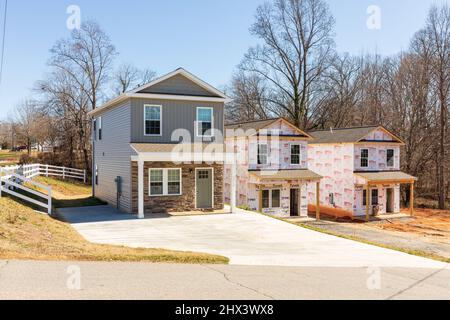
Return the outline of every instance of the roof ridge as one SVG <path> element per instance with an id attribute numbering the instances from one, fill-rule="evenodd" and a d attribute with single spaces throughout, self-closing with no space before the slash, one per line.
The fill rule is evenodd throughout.
<path id="1" fill-rule="evenodd" d="M 233 126 L 246 124 L 259 122 L 270 121 L 274 121 L 279 120 L 284 118 L 279 117 L 277 118 L 273 118 L 257 120 L 248 121 L 235 123 L 224 125 L 227 126 Z"/>
<path id="2" fill-rule="evenodd" d="M 363 129 L 367 128 L 367 129 L 371 128 L 375 128 L 382 127 L 381 125 L 373 125 L 371 126 L 360 126 L 341 128 L 334 128 L 319 130 L 312 131 L 308 131 L 309 133 L 320 132 L 324 132 L 339 131 L 357 129 Z"/>

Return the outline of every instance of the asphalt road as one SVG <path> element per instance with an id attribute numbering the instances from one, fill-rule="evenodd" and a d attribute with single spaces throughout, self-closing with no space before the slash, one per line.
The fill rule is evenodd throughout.
<path id="1" fill-rule="evenodd" d="M 104 263 L 9 261 L 0 261 L 0 299 L 61 299 L 65 300 L 78 299 L 135 299 L 139 300 L 156 299 L 162 300 L 167 299 L 228 299 L 232 300 L 265 299 L 285 300 L 292 299 L 450 299 L 450 269 L 390 268 L 373 269 L 336 267 L 337 268 L 305 267 L 187 265 L 128 263 Z"/>

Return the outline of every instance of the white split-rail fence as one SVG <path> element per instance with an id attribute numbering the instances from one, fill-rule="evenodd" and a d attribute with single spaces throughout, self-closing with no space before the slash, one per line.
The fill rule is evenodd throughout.
<path id="1" fill-rule="evenodd" d="M 31 164 L 29 165 L 25 165 L 0 167 L 0 198 L 4 192 L 5 193 L 34 204 L 42 208 L 47 209 L 48 214 L 52 215 L 52 188 L 32 180 L 33 178 L 38 176 L 53 177 L 60 177 L 64 179 L 68 178 L 82 180 L 85 184 L 87 179 L 86 170 L 38 164 Z M 17 191 L 24 191 L 35 195 L 42 199 L 41 201 L 27 196 Z M 45 191 L 45 193 L 37 191 L 25 186 L 24 183 L 35 186 L 40 189 Z"/>

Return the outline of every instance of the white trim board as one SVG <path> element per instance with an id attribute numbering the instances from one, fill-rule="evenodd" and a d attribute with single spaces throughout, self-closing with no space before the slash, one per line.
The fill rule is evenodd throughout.
<path id="1" fill-rule="evenodd" d="M 153 153 L 140 153 L 135 156 L 131 156 L 131 161 L 159 162 L 188 163 L 201 163 L 206 162 L 217 163 L 221 163 L 225 162 L 227 158 L 227 154 L 221 153 L 188 153 L 180 154 L 175 152 L 171 153 Z"/>
<path id="2" fill-rule="evenodd" d="M 188 96 L 178 95 L 141 93 L 142 94 L 136 93 L 137 94 L 129 93 L 125 93 L 115 99 L 111 100 L 100 107 L 94 110 L 89 112 L 88 115 L 92 117 L 96 117 L 101 114 L 116 107 L 120 103 L 128 99 L 135 98 L 146 99 L 163 100 L 184 101 L 203 102 L 222 103 L 226 103 L 230 101 L 230 99 L 210 97 L 196 96 Z"/>

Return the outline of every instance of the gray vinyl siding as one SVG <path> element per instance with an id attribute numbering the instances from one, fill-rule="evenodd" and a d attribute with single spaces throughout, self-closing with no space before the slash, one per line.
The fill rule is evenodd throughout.
<path id="1" fill-rule="evenodd" d="M 188 131 L 193 143 L 196 136 L 195 128 L 195 124 L 197 112 L 197 107 L 210 107 L 214 109 L 214 129 L 220 130 L 221 134 L 216 135 L 212 142 L 219 143 L 223 143 L 224 107 L 223 103 L 202 102 L 188 101 L 166 100 L 140 99 L 131 99 L 131 114 L 132 120 L 131 139 L 132 143 L 175 143 L 179 141 L 172 141 L 172 135 L 175 130 L 180 129 L 184 129 Z M 144 104 L 158 105 L 162 105 L 162 136 L 145 136 L 144 121 Z"/>
<path id="2" fill-rule="evenodd" d="M 117 107 L 101 115 L 102 121 L 102 140 L 98 140 L 98 124 L 96 136 L 94 140 L 94 159 L 95 163 L 98 167 L 98 176 L 99 184 L 96 186 L 94 181 L 95 196 L 100 199 L 107 202 L 113 206 L 117 206 L 117 193 L 115 180 L 117 176 L 121 176 L 122 180 L 122 196 L 120 200 L 120 207 L 121 211 L 128 212 L 132 212 L 131 197 L 131 155 L 135 154 L 130 145 L 131 121 L 131 116 L 130 101 L 128 100 Z"/>
<path id="3" fill-rule="evenodd" d="M 175 76 L 144 90 L 140 91 L 140 93 L 170 94 L 180 95 L 199 96 L 214 97 L 218 97 L 200 86 L 196 84 L 182 75 L 177 75 Z"/>

